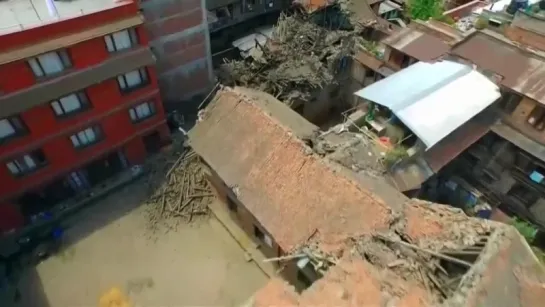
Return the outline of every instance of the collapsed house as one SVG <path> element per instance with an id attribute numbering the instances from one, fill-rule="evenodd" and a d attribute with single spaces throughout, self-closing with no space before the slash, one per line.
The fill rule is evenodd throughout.
<path id="1" fill-rule="evenodd" d="M 223 84 L 243 86 L 267 92 L 296 110 L 306 118 L 315 123 L 322 123 L 328 119 L 328 114 L 331 108 L 344 109 L 347 93 L 344 87 L 340 87 L 349 76 L 352 56 L 358 47 L 373 44 L 363 38 L 372 36 L 381 37 L 380 33 L 389 31 L 388 22 L 379 19 L 366 1 L 323 1 L 316 5 L 300 4 L 302 9 L 291 15 L 281 15 L 272 35 L 268 35 L 265 42 L 256 36 L 254 47 L 250 50 L 245 44 L 243 52 L 245 59 L 227 62 L 220 69 L 220 79 Z M 369 29 L 378 29 L 370 32 Z"/>
<path id="2" fill-rule="evenodd" d="M 324 135 L 319 129 L 269 94 L 246 88 L 225 88 L 220 90 L 202 114 L 202 118 L 189 133 L 190 144 L 206 163 L 209 179 L 223 207 L 256 243 L 265 255 L 275 262 L 285 280 L 275 278 L 247 302 L 247 306 L 383 306 L 532 306 L 537 306 L 545 297 L 545 272 L 522 237 L 511 226 L 467 217 L 457 209 L 408 198 L 376 177 L 354 172 L 328 157 L 336 150 L 319 141 Z"/>

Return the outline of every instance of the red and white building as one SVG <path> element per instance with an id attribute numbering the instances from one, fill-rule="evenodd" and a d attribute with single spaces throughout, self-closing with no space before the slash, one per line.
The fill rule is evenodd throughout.
<path id="1" fill-rule="evenodd" d="M 12 0 L 0 3 L 0 231 L 22 227 L 31 217 L 81 193 L 136 164 L 142 163 L 148 154 L 157 150 L 169 140 L 169 131 L 166 124 L 155 66 L 156 60 L 149 46 L 149 38 L 137 3 L 131 1 L 117 2 L 110 0 L 76 0 L 68 2 L 55 2 L 57 12 L 50 12 L 44 0 Z"/>

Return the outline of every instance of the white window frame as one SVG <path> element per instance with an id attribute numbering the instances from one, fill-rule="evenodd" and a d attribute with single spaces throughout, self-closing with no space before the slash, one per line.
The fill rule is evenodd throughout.
<path id="1" fill-rule="evenodd" d="M 153 101 L 149 101 L 151 102 L 145 102 L 137 105 L 129 109 L 129 115 L 131 119 L 132 122 L 135 123 L 146 119 L 151 117 L 156 114 L 155 113 L 155 105 Z"/>
<path id="2" fill-rule="evenodd" d="M 139 69 L 122 74 L 117 76 L 117 81 L 120 88 L 122 92 L 129 92 L 138 88 L 148 83 L 148 76 L 147 71 L 145 67 Z M 136 84 L 132 79 L 137 78 L 140 80 Z"/>
<path id="3" fill-rule="evenodd" d="M 106 47 L 109 53 L 113 53 L 133 48 L 133 47 L 138 45 L 138 39 L 137 34 L 135 28 L 131 28 L 123 30 L 104 36 Z"/>
<path id="4" fill-rule="evenodd" d="M 60 98 L 57 100 L 51 102 L 50 104 L 56 116 L 60 117 L 76 113 L 89 106 L 89 101 L 87 95 L 82 91 L 73 93 Z M 72 104 L 77 103 L 77 108 Z"/>
<path id="5" fill-rule="evenodd" d="M 9 138 L 19 135 L 25 134 L 28 131 L 22 120 L 19 116 L 13 116 L 6 118 L 0 119 L 0 142 Z"/>
<path id="6" fill-rule="evenodd" d="M 73 146 L 77 149 L 86 147 L 94 144 L 100 141 L 101 139 L 102 132 L 99 126 L 95 125 L 96 126 L 89 127 L 78 132 L 70 136 L 71 141 Z"/>
<path id="7" fill-rule="evenodd" d="M 12 175 L 17 176 L 25 175 L 47 164 L 47 159 L 46 161 L 45 155 L 41 149 L 38 149 L 30 153 L 21 156 L 6 163 L 6 166 Z M 43 156 L 43 161 L 38 160 L 36 156 L 38 153 L 39 150 L 39 154 Z"/>
<path id="8" fill-rule="evenodd" d="M 27 61 L 35 76 L 39 78 L 41 77 L 45 77 L 59 74 L 72 66 L 70 58 L 66 49 L 61 50 L 53 51 L 39 55 L 35 57 L 31 58 Z M 52 63 L 52 61 L 56 61 L 58 63 Z"/>

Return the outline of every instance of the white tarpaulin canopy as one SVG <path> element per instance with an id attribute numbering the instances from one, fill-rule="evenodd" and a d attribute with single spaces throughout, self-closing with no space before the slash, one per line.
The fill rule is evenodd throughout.
<path id="1" fill-rule="evenodd" d="M 371 85 L 358 91 L 355 95 L 389 108 L 429 149 L 456 129 L 489 106 L 501 96 L 498 86 L 481 73 L 466 65 L 449 61 L 442 61 L 434 63 L 419 62 Z"/>

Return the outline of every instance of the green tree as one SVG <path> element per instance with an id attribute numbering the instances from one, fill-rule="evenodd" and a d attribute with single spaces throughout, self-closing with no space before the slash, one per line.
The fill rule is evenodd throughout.
<path id="1" fill-rule="evenodd" d="M 413 19 L 423 20 L 425 21 L 431 18 L 439 20 L 441 19 L 443 11 L 442 1 L 436 0 L 410 0 L 408 4 L 408 8 L 409 16 Z"/>

